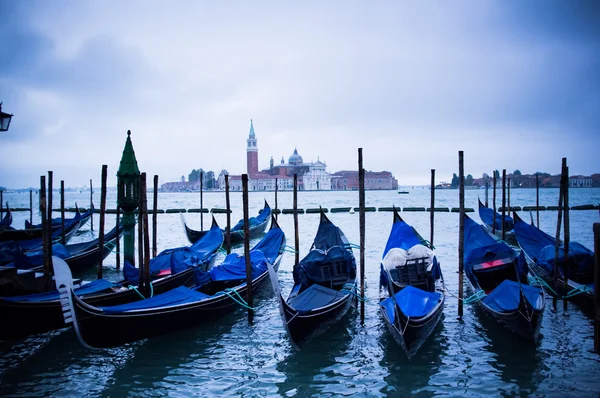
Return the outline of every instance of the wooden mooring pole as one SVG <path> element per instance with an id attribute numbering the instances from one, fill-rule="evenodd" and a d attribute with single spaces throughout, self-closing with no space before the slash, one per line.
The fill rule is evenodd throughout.
<path id="1" fill-rule="evenodd" d="M 489 193 L 489 183 L 490 182 L 486 181 L 485 186 L 485 206 L 488 207 L 489 207 L 488 201 Z"/>
<path id="2" fill-rule="evenodd" d="M 463 289 L 464 267 L 464 219 L 465 215 L 464 198 L 464 156 L 463 151 L 459 151 L 459 245 L 458 249 L 459 263 L 459 281 L 458 292 L 459 296 L 458 307 L 458 314 L 462 319 L 463 313 Z"/>
<path id="3" fill-rule="evenodd" d="M 230 236 L 231 224 L 230 207 L 229 184 L 229 175 L 225 173 L 225 185 L 226 203 L 226 207 L 227 217 L 226 215 L 227 225 L 225 237 L 226 248 L 227 254 L 231 254 L 231 240 Z"/>
<path id="4" fill-rule="evenodd" d="M 89 208 L 91 209 L 93 206 L 93 192 L 92 179 L 90 179 L 90 203 Z M 90 219 L 90 228 L 92 232 L 93 230 L 93 222 L 94 216 L 92 212 Z"/>
<path id="5" fill-rule="evenodd" d="M 295 265 L 299 265 L 299 236 L 298 217 L 297 194 L 297 187 L 298 183 L 297 179 L 297 175 L 295 172 L 293 179 L 293 212 L 294 220 L 295 242 Z"/>
<path id="6" fill-rule="evenodd" d="M 143 264 L 144 274 L 144 286 L 146 297 L 152 297 L 150 277 L 150 251 L 149 228 L 148 216 L 147 195 L 146 173 L 142 173 L 142 185 L 140 189 L 142 200 L 142 209 L 139 211 L 142 218 L 144 234 L 143 239 L 144 260 Z"/>
<path id="7" fill-rule="evenodd" d="M 199 183 L 200 203 L 200 230 L 203 231 L 203 182 L 204 178 L 203 177 L 204 172 L 202 170 L 200 173 L 199 179 Z"/>
<path id="8" fill-rule="evenodd" d="M 103 255 L 105 240 L 104 230 L 105 224 L 106 201 L 107 169 L 107 165 L 102 165 L 101 186 L 100 211 L 99 237 L 99 241 L 98 242 L 99 246 L 98 273 L 97 278 L 102 280 L 103 276 Z"/>
<path id="9" fill-rule="evenodd" d="M 60 190 L 61 212 L 61 242 L 64 246 L 66 244 L 65 229 L 65 210 L 64 189 L 64 180 L 61 180 L 60 186 Z"/>
<path id="10" fill-rule="evenodd" d="M 496 231 L 496 186 L 497 182 L 496 175 L 496 170 L 494 170 L 493 173 L 493 216 L 492 231 L 494 235 Z"/>
<path id="11" fill-rule="evenodd" d="M 42 240 L 44 259 L 44 277 L 48 280 L 50 273 L 50 258 L 48 249 L 47 230 L 46 225 L 47 221 L 46 202 L 46 176 L 40 176 L 39 206 L 41 215 L 42 233 Z"/>
<path id="12" fill-rule="evenodd" d="M 3 198 L 3 190 L 0 190 L 0 218 L 4 217 L 3 216 Z"/>
<path id="13" fill-rule="evenodd" d="M 600 355 L 600 223 L 594 223 L 593 227 L 594 239 L 594 257 L 595 261 L 594 276 L 595 312 L 594 331 L 594 352 Z"/>
<path id="14" fill-rule="evenodd" d="M 278 220 L 278 178 L 275 178 L 275 219 Z"/>
<path id="15" fill-rule="evenodd" d="M 53 172 L 48 170 L 48 181 L 47 204 L 47 223 L 46 227 L 47 235 L 48 247 L 50 266 L 50 271 L 52 275 L 53 273 L 51 262 L 52 252 L 53 238 L 52 217 L 53 183 Z"/>
<path id="16" fill-rule="evenodd" d="M 362 300 L 360 300 L 360 310 L 361 324 L 364 324 L 365 307 L 364 302 L 365 295 L 364 288 L 365 266 L 365 192 L 365 187 L 362 148 L 358 148 L 359 186 L 359 222 L 360 244 L 360 292 Z"/>
<path id="17" fill-rule="evenodd" d="M 430 215 L 430 245 L 433 250 L 434 234 L 434 221 L 435 199 L 435 169 L 431 169 L 431 192 Z M 487 205 L 487 189 L 486 190 L 486 207 Z M 487 187 L 487 182 L 485 186 Z"/>
<path id="18" fill-rule="evenodd" d="M 29 192 L 30 204 L 29 208 L 30 214 L 29 220 L 30 224 L 31 225 L 32 225 L 33 215 L 33 207 L 32 209 L 33 203 L 33 192 L 31 189 Z"/>
<path id="19" fill-rule="evenodd" d="M 569 259 L 570 228 L 569 211 L 569 176 L 568 172 L 567 159 L 563 158 L 564 166 L 564 183 L 563 198 L 564 210 L 563 208 L 564 216 L 564 225 L 563 235 L 564 255 L 564 285 L 565 291 L 568 291 L 568 284 L 569 276 L 574 274 L 574 264 L 570 264 Z M 567 300 L 563 300 L 565 311 L 567 308 Z"/>
<path id="20" fill-rule="evenodd" d="M 144 292 L 144 245 L 143 238 L 144 234 L 143 215 L 143 188 L 145 188 L 146 173 L 141 173 L 139 177 L 139 182 L 138 213 L 137 221 L 138 227 L 138 235 L 137 244 L 138 248 L 139 278 L 138 287 L 140 291 Z"/>
<path id="21" fill-rule="evenodd" d="M 153 184 L 153 205 L 152 228 L 152 258 L 155 258 L 157 255 L 157 218 L 158 186 L 158 175 L 154 175 Z"/>
<path id="22" fill-rule="evenodd" d="M 502 203 L 501 224 L 501 236 L 502 240 L 505 240 L 506 226 L 505 220 L 506 208 L 506 169 L 503 169 L 502 178 Z"/>
<path id="23" fill-rule="evenodd" d="M 251 308 L 253 307 L 252 276 L 252 265 L 250 259 L 249 234 L 248 188 L 248 174 L 242 174 L 242 191 L 243 211 L 244 233 L 244 254 L 246 269 L 246 275 L 247 295 L 246 300 L 248 307 L 248 321 L 251 325 L 253 321 L 253 311 Z"/>
<path id="24" fill-rule="evenodd" d="M 558 215 L 555 239 L 555 259 L 553 273 L 553 287 L 556 291 L 558 288 L 558 268 L 559 256 L 560 238 L 560 234 L 562 218 L 563 201 L 564 193 L 564 170 L 566 163 L 566 158 L 563 158 L 563 162 L 561 170 L 560 186 L 559 193 Z M 554 300 L 554 305 L 556 305 L 556 301 L 557 297 L 555 295 Z"/>
<path id="25" fill-rule="evenodd" d="M 536 173 L 536 210 L 537 224 L 537 228 L 539 228 L 539 174 Z"/>
<path id="26" fill-rule="evenodd" d="M 507 208 L 508 212 L 507 213 L 510 218 L 511 210 L 510 191 L 511 187 L 511 178 L 507 178 Z"/>
<path id="27" fill-rule="evenodd" d="M 116 210 L 116 222 L 117 236 L 115 249 L 116 251 L 116 269 L 119 270 L 120 268 L 120 242 L 121 236 L 119 232 L 120 226 L 120 207 L 117 203 Z"/>

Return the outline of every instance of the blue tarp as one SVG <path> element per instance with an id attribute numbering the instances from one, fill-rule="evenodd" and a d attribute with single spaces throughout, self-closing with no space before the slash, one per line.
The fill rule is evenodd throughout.
<path id="1" fill-rule="evenodd" d="M 527 273 L 525 261 L 523 255 L 519 255 L 505 243 L 492 237 L 482 226 L 465 215 L 464 230 L 465 231 L 464 244 L 465 271 L 469 277 L 473 277 L 473 266 L 486 262 L 508 258 L 513 260 L 518 258 L 517 265 L 519 273 Z"/>
<path id="2" fill-rule="evenodd" d="M 330 304 L 348 295 L 348 291 L 340 291 L 328 288 L 317 284 L 314 284 L 300 294 L 289 301 L 288 304 L 302 315 L 309 312 L 313 309 L 322 307 Z"/>
<path id="3" fill-rule="evenodd" d="M 404 315 L 413 318 L 420 318 L 429 314 L 440 301 L 442 297 L 441 293 L 437 292 L 427 292 L 412 286 L 407 286 L 395 294 L 395 300 Z M 385 310 L 388 317 L 391 321 L 393 323 L 395 319 L 394 302 L 394 298 L 388 297 L 379 304 L 385 309 Z"/>
<path id="4" fill-rule="evenodd" d="M 78 296 L 83 296 L 101 292 L 110 288 L 120 286 L 117 284 L 103 279 L 99 279 L 83 285 L 78 288 L 76 288 L 72 291 Z M 41 302 L 60 299 L 60 295 L 58 290 L 53 290 L 53 291 L 42 293 L 28 295 L 4 297 L 2 299 L 6 301 L 20 301 Z"/>
<path id="5" fill-rule="evenodd" d="M 413 246 L 418 244 L 425 245 L 425 241 L 423 239 L 414 228 L 403 221 L 395 221 L 393 224 L 382 258 L 385 258 L 386 255 L 391 248 L 400 248 L 408 251 Z"/>
<path id="6" fill-rule="evenodd" d="M 479 215 L 483 223 L 491 227 L 494 225 L 494 210 L 487 207 L 479 201 Z M 505 231 L 509 231 L 513 229 L 514 225 L 514 220 L 507 214 L 505 214 L 504 219 Z M 496 212 L 495 227 L 497 231 L 502 231 L 502 217 L 500 213 Z"/>
<path id="7" fill-rule="evenodd" d="M 342 231 L 336 226 L 322 213 L 320 223 L 313 244 L 313 249 L 327 250 L 332 247 L 337 246 L 348 246 L 349 243 Z"/>
<path id="8" fill-rule="evenodd" d="M 509 312 L 518 309 L 520 300 L 520 290 L 521 288 L 526 299 L 535 309 L 539 309 L 537 306 L 538 299 L 542 294 L 541 288 L 535 287 L 509 280 L 505 280 L 481 301 L 488 306 L 498 312 Z"/>
<path id="9" fill-rule="evenodd" d="M 161 294 L 160 294 L 150 298 L 138 301 L 114 306 L 98 307 L 103 310 L 105 314 L 113 315 L 122 313 L 133 310 L 148 309 L 173 306 L 188 303 L 201 301 L 212 296 L 210 296 L 189 288 L 182 286 Z"/>
<path id="10" fill-rule="evenodd" d="M 223 243 L 223 231 L 215 224 L 203 237 L 191 246 L 182 247 L 164 250 L 155 258 L 150 260 L 150 276 L 157 276 L 161 271 L 170 270 L 172 275 L 191 267 L 204 264 L 212 260 L 213 255 Z M 138 285 L 139 274 L 139 270 L 126 262 L 123 268 L 123 272 L 124 278 L 134 285 Z"/>
<path id="11" fill-rule="evenodd" d="M 265 202 L 265 207 L 262 209 L 257 217 L 252 217 L 248 219 L 249 224 L 249 228 L 261 224 L 269 218 L 271 214 L 271 210 L 269 206 Z M 235 232 L 238 231 L 243 232 L 244 226 L 244 220 L 242 219 L 232 228 L 231 232 Z"/>
<path id="12" fill-rule="evenodd" d="M 527 223 L 522 220 L 518 219 L 515 224 L 515 235 L 519 244 L 529 257 L 550 274 L 554 273 L 555 253 L 555 239 L 541 230 Z M 582 245 L 576 242 L 570 242 L 569 247 L 569 258 L 571 263 L 579 273 L 593 273 L 594 253 Z M 564 245 L 559 246 L 559 271 L 562 275 L 562 269 L 564 261 Z"/>

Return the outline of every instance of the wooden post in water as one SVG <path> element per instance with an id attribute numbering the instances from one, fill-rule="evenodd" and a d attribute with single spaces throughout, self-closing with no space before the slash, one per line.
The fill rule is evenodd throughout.
<path id="1" fill-rule="evenodd" d="M 119 270 L 120 268 L 120 243 L 121 235 L 119 234 L 120 224 L 120 208 L 118 204 L 117 203 L 116 212 L 116 224 L 117 236 L 115 249 L 116 251 L 116 269 Z"/>
<path id="2" fill-rule="evenodd" d="M 505 228 L 506 222 L 505 224 L 506 202 L 506 169 L 503 169 L 502 180 L 502 203 L 501 224 L 501 234 L 502 240 L 505 240 Z"/>
<path id="3" fill-rule="evenodd" d="M 100 211 L 99 240 L 98 242 L 99 246 L 98 271 L 98 279 L 103 279 L 103 272 L 102 268 L 103 262 L 103 255 L 105 240 L 104 230 L 105 224 L 106 201 L 107 169 L 107 165 L 102 165 L 101 186 Z"/>
<path id="4" fill-rule="evenodd" d="M 496 170 L 494 170 L 493 173 L 493 216 L 492 231 L 494 235 L 496 231 L 496 183 L 497 185 L 496 176 Z"/>
<path id="5" fill-rule="evenodd" d="M 508 178 L 507 181 L 507 207 L 508 211 L 507 213 L 510 218 L 511 210 L 510 191 L 511 187 L 511 178 Z"/>
<path id="6" fill-rule="evenodd" d="M 275 178 L 275 219 L 278 220 L 278 178 Z"/>
<path id="7" fill-rule="evenodd" d="M 595 261 L 594 276 L 595 312 L 594 331 L 594 352 L 600 355 L 600 223 L 594 223 L 593 227 L 594 237 L 594 257 Z"/>
<path id="8" fill-rule="evenodd" d="M 226 203 L 227 225 L 225 237 L 226 248 L 227 254 L 231 254 L 231 239 L 230 235 L 231 225 L 230 206 L 229 187 L 229 175 L 225 173 L 225 183 Z"/>
<path id="9" fill-rule="evenodd" d="M 568 288 L 568 283 L 569 275 L 574 275 L 573 270 L 573 265 L 569 263 L 569 254 L 570 232 L 569 207 L 569 176 L 568 172 L 567 159 L 563 158 L 565 174 L 564 178 L 565 182 L 563 193 L 564 215 L 564 223 L 563 240 L 565 256 L 564 259 L 564 272 L 565 276 L 564 281 L 564 286 L 567 291 Z M 565 309 L 567 305 L 567 300 L 564 300 Z"/>
<path id="10" fill-rule="evenodd" d="M 3 214 L 3 190 L 0 190 L 0 218 L 2 218 Z"/>
<path id="11" fill-rule="evenodd" d="M 464 156 L 463 151 L 459 151 L 459 245 L 458 249 L 459 263 L 459 280 L 458 293 L 459 297 L 458 304 L 458 314 L 461 319 L 463 315 L 463 289 L 464 267 L 464 219 L 465 215 L 464 198 Z"/>
<path id="12" fill-rule="evenodd" d="M 150 246 L 148 222 L 147 194 L 146 173 L 142 173 L 142 184 L 140 193 L 141 193 L 143 207 L 140 210 L 140 214 L 142 218 L 144 234 L 143 239 L 144 263 L 143 261 L 144 277 L 144 286 L 146 297 L 152 297 L 150 275 Z"/>
<path id="13" fill-rule="evenodd" d="M 64 189 L 64 180 L 61 180 L 60 188 L 61 204 L 61 242 L 64 246 L 66 244 L 65 229 L 65 210 Z"/>
<path id="14" fill-rule="evenodd" d="M 139 177 L 139 181 L 138 216 L 137 220 L 138 228 L 138 237 L 137 241 L 138 247 L 138 254 L 139 280 L 138 287 L 140 291 L 144 292 L 144 247 L 143 245 L 144 227 L 142 219 L 143 207 L 143 190 L 145 187 L 146 173 L 141 173 Z"/>
<path id="15" fill-rule="evenodd" d="M 361 324 L 364 324 L 364 314 L 365 310 L 364 305 L 364 299 L 365 295 L 364 291 L 365 263 L 365 189 L 362 147 L 358 148 L 359 185 L 359 222 L 360 244 L 360 292 L 362 299 L 360 303 L 360 308 Z"/>
<path id="16" fill-rule="evenodd" d="M 40 180 L 39 204 L 41 216 L 42 232 L 42 239 L 44 262 L 44 275 L 47 279 L 50 274 L 50 258 L 48 249 L 47 230 L 46 225 L 47 221 L 46 202 L 46 177 L 41 175 Z"/>
<path id="17" fill-rule="evenodd" d="M 248 319 L 250 325 L 253 321 L 253 310 L 250 308 L 253 307 L 252 276 L 252 265 L 250 259 L 249 234 L 248 195 L 248 174 L 242 174 L 242 191 L 243 196 L 242 199 L 243 203 L 244 241 L 244 254 L 246 269 L 246 275 L 247 295 L 246 300 L 248 307 Z"/>
<path id="18" fill-rule="evenodd" d="M 489 188 L 489 183 L 490 182 L 486 181 L 485 186 L 485 206 L 488 207 L 489 207 L 488 201 L 489 193 L 488 194 Z"/>
<path id="19" fill-rule="evenodd" d="M 47 233 L 48 249 L 50 260 L 49 260 L 51 265 L 52 250 L 53 240 L 52 236 L 53 232 L 52 223 L 52 211 L 53 205 L 52 207 L 53 193 L 53 172 L 48 170 L 48 181 L 47 204 Z M 53 274 L 52 266 L 49 271 Z"/>
<path id="20" fill-rule="evenodd" d="M 293 184 L 293 212 L 294 220 L 295 242 L 295 265 L 299 264 L 299 232 L 298 222 L 297 199 L 297 187 L 298 183 L 297 179 L 297 175 L 298 174 L 294 173 Z"/>
<path id="21" fill-rule="evenodd" d="M 561 170 L 560 188 L 559 193 L 558 215 L 556 232 L 555 245 L 555 263 L 553 275 L 553 286 L 556 291 L 558 288 L 558 270 L 559 256 L 560 238 L 560 234 L 562 218 L 563 201 L 564 193 L 564 170 L 566 163 L 566 158 L 563 158 L 563 162 Z M 554 297 L 554 304 L 556 304 L 556 297 Z"/>
<path id="22" fill-rule="evenodd" d="M 430 215 L 430 244 L 433 249 L 434 235 L 434 219 L 435 197 L 435 169 L 431 169 L 431 192 Z M 487 188 L 485 193 L 487 194 Z M 486 199 L 486 204 L 487 206 L 487 201 Z M 486 182 L 486 187 L 487 187 L 487 183 Z M 486 197 L 487 200 L 487 195 Z"/>
<path id="23" fill-rule="evenodd" d="M 91 209 L 93 206 L 93 192 L 92 179 L 90 179 L 90 203 L 89 208 Z M 93 211 L 90 217 L 90 228 L 92 232 L 93 230 L 93 217 L 94 219 Z"/>
<path id="24" fill-rule="evenodd" d="M 32 223 L 33 215 L 33 211 L 32 207 L 33 203 L 33 194 L 32 190 L 29 191 L 30 205 L 29 209 L 30 211 L 30 218 L 29 216 L 30 226 Z"/>
<path id="25" fill-rule="evenodd" d="M 539 228 L 539 174 L 536 173 L 536 210 L 537 224 L 537 228 Z"/>
<path id="26" fill-rule="evenodd" d="M 200 203 L 200 226 L 201 226 L 200 230 L 203 231 L 203 171 L 200 172 L 199 181 Z"/>
<path id="27" fill-rule="evenodd" d="M 152 224 L 153 228 L 152 243 L 152 258 L 155 258 L 157 255 L 157 218 L 158 186 L 158 175 L 154 175 L 153 184 L 154 182 L 153 190 L 154 188 L 153 195 L 153 209 Z"/>

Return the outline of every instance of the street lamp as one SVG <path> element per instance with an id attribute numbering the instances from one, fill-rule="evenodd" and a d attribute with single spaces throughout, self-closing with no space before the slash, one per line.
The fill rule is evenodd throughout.
<path id="1" fill-rule="evenodd" d="M 132 132 L 128 131 L 126 141 L 117 175 L 117 203 L 124 213 L 123 219 L 124 235 L 124 259 L 132 265 L 135 264 L 134 256 L 135 234 L 135 221 L 134 210 L 138 207 L 139 199 L 139 179 L 140 173 L 130 137 Z"/>
<path id="2" fill-rule="evenodd" d="M 0 131 L 7 131 L 8 129 L 13 115 L 2 112 L 2 102 L 0 102 Z"/>

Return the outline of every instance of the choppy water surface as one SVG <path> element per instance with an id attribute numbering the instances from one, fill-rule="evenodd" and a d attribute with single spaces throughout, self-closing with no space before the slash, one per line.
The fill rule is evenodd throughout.
<path id="1" fill-rule="evenodd" d="M 366 274 L 367 296 L 365 323 L 361 326 L 358 311 L 354 310 L 327 333 L 297 353 L 288 342 L 269 281 L 262 286 L 255 299 L 257 309 L 253 326 L 248 325 L 245 310 L 240 309 L 225 316 L 217 322 L 108 350 L 89 351 L 82 347 L 71 330 L 56 331 L 11 343 L 0 343 L 0 396 L 142 396 L 157 395 L 180 396 L 240 395 L 249 396 L 329 396 L 350 395 L 381 396 L 434 395 L 467 396 L 500 395 L 597 396 L 600 389 L 600 357 L 592 353 L 592 320 L 571 303 L 565 312 L 560 301 L 556 310 L 549 303 L 543 320 L 540 343 L 535 347 L 504 333 L 476 307 L 466 306 L 462 321 L 457 318 L 457 299 L 448 296 L 442 320 L 436 330 L 413 359 L 409 362 L 388 333 L 378 312 L 378 279 L 379 261 L 391 227 L 392 213 L 374 212 L 366 215 Z M 456 295 L 458 288 L 457 266 L 458 214 L 436 212 L 434 241 L 449 291 Z M 366 192 L 366 206 L 429 206 L 429 190 L 412 189 L 408 195 L 398 195 L 394 192 Z M 299 192 L 299 208 L 358 206 L 358 192 Z M 178 214 L 158 215 L 158 250 L 188 244 Z M 598 211 L 571 211 L 571 239 L 593 248 L 592 224 L 600 221 Z M 198 193 L 160 193 L 158 208 L 199 208 Z M 318 214 L 299 215 L 301 256 L 305 255 L 311 244 L 318 224 Z M 342 228 L 352 243 L 359 243 L 358 213 L 329 214 L 332 221 Z M 279 279 L 285 296 L 292 286 L 293 253 L 286 253 L 279 271 Z M 600 189 L 575 189 L 570 192 L 571 205 L 600 202 Z M 405 213 L 401 215 L 425 237 L 429 237 L 429 213 Z M 535 190 L 516 190 L 512 191 L 511 204 L 523 206 L 535 204 Z M 457 207 L 458 191 L 436 191 L 436 206 Z M 274 206 L 274 193 L 250 193 L 250 211 L 253 216 L 267 199 Z M 553 234 L 556 227 L 556 211 L 540 212 L 541 229 Z M 29 207 L 29 194 L 8 193 L 4 197 L 14 207 Z M 204 196 L 204 207 L 224 207 L 224 193 L 209 193 Z M 293 219 L 291 215 L 280 215 L 280 225 L 286 233 L 289 245 L 293 245 Z M 68 193 L 65 204 L 87 206 L 89 193 Z M 541 190 L 541 205 L 557 205 L 558 190 Z M 84 241 L 96 236 L 99 219 L 96 215 L 93 233 L 88 223 L 74 241 Z M 241 193 L 232 195 L 232 223 L 241 218 Z M 113 279 L 120 277 L 114 269 L 115 259 L 113 254 L 105 260 L 105 275 Z M 466 191 L 466 206 L 477 208 L 477 198 L 484 191 Z M 292 208 L 292 193 L 279 194 L 279 208 Z M 201 215 L 187 213 L 186 217 L 191 227 L 199 229 Z M 20 226 L 29 213 L 14 213 L 14 225 Z M 108 207 L 114 207 L 115 195 L 109 192 Z M 107 229 L 114 225 L 114 215 L 108 215 Z M 217 222 L 225 226 L 225 215 L 217 214 Z M 55 194 L 54 206 L 58 206 L 60 198 Z M 99 209 L 99 195 L 95 195 L 95 205 Z M 93 278 L 96 271 L 91 269 L 88 278 Z M 205 227 L 211 221 L 205 214 Z"/>

